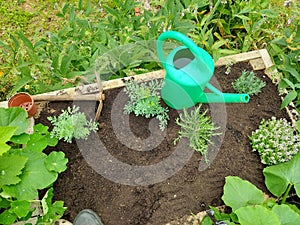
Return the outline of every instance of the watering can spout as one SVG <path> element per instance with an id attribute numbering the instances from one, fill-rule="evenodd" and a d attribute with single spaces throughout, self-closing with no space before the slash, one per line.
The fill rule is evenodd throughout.
<path id="1" fill-rule="evenodd" d="M 205 92 L 202 94 L 201 94 L 197 100 L 197 102 L 202 103 L 223 103 L 221 102 L 228 103 L 248 103 L 250 99 L 250 96 L 247 94 L 227 93 L 223 93 L 209 83 L 208 83 L 206 87 L 212 92 Z"/>
<path id="2" fill-rule="evenodd" d="M 204 103 L 248 103 L 250 99 L 249 95 L 248 94 L 244 94 L 226 93 L 219 94 L 213 93 L 205 93 L 199 97 L 199 101 L 197 102 Z"/>

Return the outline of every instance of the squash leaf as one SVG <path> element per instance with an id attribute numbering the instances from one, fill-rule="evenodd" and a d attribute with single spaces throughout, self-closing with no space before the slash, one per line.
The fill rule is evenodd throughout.
<path id="1" fill-rule="evenodd" d="M 7 126 L 18 127 L 14 134 L 17 135 L 24 133 L 25 133 L 29 125 L 27 118 L 28 116 L 27 112 L 23 109 L 19 107 L 14 107 L 10 108 L 0 108 L 0 116 L 1 114 L 0 121 L 0 126 Z"/>
<path id="2" fill-rule="evenodd" d="M 233 211 L 245 206 L 259 204 L 263 204 L 264 200 L 263 192 L 249 182 L 235 176 L 229 176 L 225 178 L 224 193 L 222 197 L 222 199 L 226 205 L 231 207 Z"/>
<path id="3" fill-rule="evenodd" d="M 300 215 L 297 213 L 287 205 L 283 204 L 284 205 L 275 205 L 272 209 L 272 211 L 276 213 L 282 225 L 291 225 L 300 224 Z"/>
<path id="4" fill-rule="evenodd" d="M 267 167 L 263 170 L 263 173 L 265 177 L 265 182 L 268 189 L 272 194 L 278 197 L 279 197 L 286 191 L 289 184 L 293 184 L 297 195 L 300 196 L 300 172 L 299 174 L 300 168 L 300 153 L 298 153 L 288 162 L 282 163 L 280 164 Z"/>
<path id="5" fill-rule="evenodd" d="M 57 178 L 57 173 L 49 171 L 45 166 L 45 160 L 48 156 L 46 154 L 39 152 L 29 152 L 23 152 L 19 154 L 29 158 L 28 160 L 22 174 L 20 175 L 21 181 L 15 185 L 5 186 L 3 188 L 4 192 L 10 196 L 15 197 L 19 200 L 31 200 L 38 196 L 38 189 L 43 189 L 51 185 Z"/>
<path id="6" fill-rule="evenodd" d="M 242 207 L 235 211 L 239 219 L 240 224 L 243 225 L 281 225 L 281 224 L 276 213 L 260 205 L 255 205 L 257 206 L 250 206 Z"/>
<path id="7" fill-rule="evenodd" d="M 0 156 L 4 153 L 8 151 L 8 150 L 12 147 L 5 143 L 9 141 L 14 134 L 15 132 L 18 128 L 16 127 L 4 126 L 0 126 Z"/>
<path id="8" fill-rule="evenodd" d="M 27 161 L 27 157 L 16 155 L 11 155 L 5 154 L 0 157 L 0 188 L 5 185 L 13 185 L 18 183 L 22 180 L 18 177 L 22 172 L 23 167 L 24 168 Z"/>

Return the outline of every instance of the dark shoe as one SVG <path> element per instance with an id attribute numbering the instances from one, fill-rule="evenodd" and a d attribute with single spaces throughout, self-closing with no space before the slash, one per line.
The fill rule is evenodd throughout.
<path id="1" fill-rule="evenodd" d="M 74 220 L 73 225 L 104 225 L 103 223 L 97 214 L 93 211 L 89 209 L 85 209 L 80 212 L 79 213 Z"/>

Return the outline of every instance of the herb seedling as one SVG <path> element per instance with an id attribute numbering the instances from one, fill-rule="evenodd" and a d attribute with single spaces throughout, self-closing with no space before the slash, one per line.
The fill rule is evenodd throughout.
<path id="1" fill-rule="evenodd" d="M 127 82 L 124 91 L 129 96 L 129 100 L 124 107 L 124 113 L 127 114 L 133 113 L 137 116 L 141 115 L 147 118 L 153 117 L 155 116 L 159 121 L 159 126 L 162 131 L 166 128 L 169 118 L 168 113 L 167 115 L 168 109 L 164 108 L 160 105 L 160 90 L 163 84 L 163 81 L 159 81 L 155 80 L 151 81 L 147 84 L 148 83 L 142 83 L 138 84 L 136 81 L 132 80 Z"/>
<path id="2" fill-rule="evenodd" d="M 196 151 L 201 153 L 204 157 L 206 162 L 208 162 L 207 158 L 207 154 L 208 144 L 211 143 L 210 138 L 211 136 L 215 136 L 221 133 L 213 133 L 219 127 L 215 127 L 210 117 L 206 115 L 207 111 L 206 109 L 203 113 L 200 112 L 201 106 L 201 104 L 189 113 L 186 109 L 183 109 L 183 113 L 178 116 L 180 117 L 176 119 L 176 124 L 182 128 L 179 132 L 179 136 L 174 141 L 174 145 L 182 138 L 188 138 L 190 142 L 190 147 Z"/>
<path id="3" fill-rule="evenodd" d="M 69 143 L 71 143 L 73 137 L 77 139 L 87 139 L 88 136 L 92 131 L 95 132 L 98 130 L 98 123 L 92 121 L 88 121 L 84 113 L 80 112 L 79 111 L 79 107 L 73 106 L 73 108 L 69 107 L 68 106 L 67 110 L 62 110 L 62 113 L 57 117 L 47 117 L 47 118 L 52 124 L 54 126 L 52 131 L 51 132 L 51 137 L 55 137 L 59 139 L 63 139 L 65 141 Z"/>
<path id="4" fill-rule="evenodd" d="M 257 151 L 260 156 L 262 164 L 273 165 L 277 164 L 291 160 L 294 155 L 299 151 L 300 145 L 299 139 L 298 135 L 295 135 L 294 130 L 290 124 L 288 123 L 286 119 L 277 119 L 273 117 L 269 120 L 262 119 L 258 129 L 251 134 L 250 138 L 251 142 L 253 151 Z"/>
<path id="5" fill-rule="evenodd" d="M 245 93 L 251 95 L 257 95 L 266 84 L 266 83 L 258 78 L 253 71 L 248 71 L 244 70 L 239 78 L 235 80 L 232 84 L 233 88 L 239 93 Z"/>

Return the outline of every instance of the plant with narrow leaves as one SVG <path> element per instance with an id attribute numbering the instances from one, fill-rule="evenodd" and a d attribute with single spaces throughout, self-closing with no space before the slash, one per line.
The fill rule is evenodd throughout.
<path id="1" fill-rule="evenodd" d="M 245 93 L 251 95 L 257 95 L 266 84 L 266 83 L 258 78 L 253 71 L 248 71 L 244 70 L 239 78 L 235 80 L 232 84 L 234 89 L 239 93 Z"/>
<path id="2" fill-rule="evenodd" d="M 291 160 L 294 155 L 299 151 L 300 145 L 299 136 L 295 134 L 295 130 L 293 128 L 290 124 L 286 119 L 277 119 L 274 117 L 268 120 L 262 119 L 258 129 L 251 134 L 250 138 L 251 142 L 253 151 L 257 151 L 260 156 L 262 164 L 273 165 L 277 164 Z"/>
<path id="3" fill-rule="evenodd" d="M 140 84 L 133 80 L 127 82 L 124 91 L 129 96 L 129 100 L 124 107 L 124 113 L 129 114 L 133 112 L 136 116 L 142 115 L 146 118 L 155 117 L 159 120 L 159 126 L 162 131 L 166 128 L 169 118 L 168 113 L 168 109 L 161 106 L 160 103 L 161 98 L 160 94 L 160 90 L 163 84 L 163 81 L 153 80 L 148 83 L 140 83 Z"/>
<path id="4" fill-rule="evenodd" d="M 183 109 L 183 113 L 178 116 L 180 117 L 176 119 L 176 124 L 180 126 L 181 128 L 179 132 L 179 136 L 174 141 L 174 145 L 182 138 L 188 138 L 190 142 L 190 147 L 196 151 L 201 153 L 204 157 L 205 161 L 208 162 L 207 157 L 208 144 L 212 143 L 210 139 L 212 135 L 213 136 L 221 134 L 213 132 L 219 128 L 215 127 L 210 117 L 206 115 L 207 111 L 206 109 L 203 113 L 200 112 L 201 106 L 200 104 L 199 106 L 189 112 L 185 109 Z"/>
<path id="5" fill-rule="evenodd" d="M 88 121 L 84 113 L 80 112 L 79 111 L 79 107 L 73 106 L 73 108 L 69 107 L 68 106 L 67 110 L 62 110 L 62 113 L 57 117 L 52 117 L 50 116 L 46 118 L 52 123 L 53 127 L 54 126 L 51 132 L 51 137 L 55 137 L 59 139 L 63 139 L 65 141 L 69 143 L 71 143 L 73 138 L 78 139 L 87 139 L 88 135 L 92 132 L 96 132 L 98 129 L 98 123 L 92 121 Z"/>

